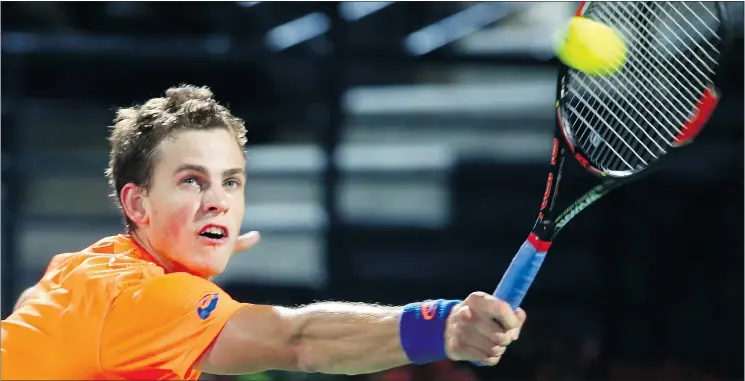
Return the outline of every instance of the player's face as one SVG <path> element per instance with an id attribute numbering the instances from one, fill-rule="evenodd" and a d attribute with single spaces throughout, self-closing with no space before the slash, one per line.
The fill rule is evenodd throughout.
<path id="1" fill-rule="evenodd" d="M 240 229 L 244 213 L 245 162 L 243 153 L 233 135 L 227 129 L 218 128 L 210 130 L 189 130 L 178 132 L 172 137 L 164 140 L 157 149 L 151 187 L 145 198 L 148 224 L 147 229 L 147 239 L 151 248 L 160 256 L 194 274 L 207 277 L 219 274 L 223 271 L 233 251 Z"/>

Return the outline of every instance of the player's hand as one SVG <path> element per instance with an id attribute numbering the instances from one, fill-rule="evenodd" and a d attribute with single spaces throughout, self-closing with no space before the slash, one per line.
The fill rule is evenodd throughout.
<path id="1" fill-rule="evenodd" d="M 233 251 L 233 255 L 234 255 L 240 252 L 245 251 L 258 244 L 261 238 L 259 231 L 250 231 L 252 232 L 245 233 L 241 235 L 237 238 L 235 246 Z"/>
<path id="2" fill-rule="evenodd" d="M 446 346 L 446 353 L 451 360 L 476 362 L 489 366 L 495 365 L 499 362 L 507 347 L 511 342 L 517 339 L 526 318 L 526 314 L 521 308 L 514 312 L 509 304 L 489 294 L 481 292 L 473 292 L 464 301 L 453 308 L 447 322 L 445 334 Z"/>

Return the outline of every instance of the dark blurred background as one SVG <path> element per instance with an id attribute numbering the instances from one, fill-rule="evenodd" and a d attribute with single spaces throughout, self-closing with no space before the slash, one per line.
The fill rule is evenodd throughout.
<path id="1" fill-rule="evenodd" d="M 572 16 L 577 3 L 261 2 L 2 2 L 2 313 L 6 317 L 20 291 L 36 282 L 53 254 L 79 249 L 122 230 L 118 211 L 109 200 L 106 181 L 107 129 L 117 108 L 160 95 L 166 88 L 183 82 L 208 86 L 249 126 L 247 206 L 245 228 L 260 230 L 265 238 L 257 248 L 236 257 L 218 282 L 240 301 L 292 305 L 330 299 L 399 304 L 432 297 L 461 298 L 475 290 L 491 291 L 532 226 L 544 187 L 554 122 L 556 62 L 551 51 L 551 34 Z M 385 380 L 389 381 L 488 380 L 743 380 L 743 76 L 742 3 L 728 3 L 734 39 L 721 84 L 724 100 L 697 144 L 661 173 L 612 194 L 574 220 L 558 239 L 524 305 L 530 317 L 523 333 L 497 368 L 482 369 L 446 361 L 424 367 L 405 367 L 370 376 L 336 377 L 276 372 L 240 377 L 244 380 Z M 562 189 L 570 199 L 594 181 L 588 174 Z"/>

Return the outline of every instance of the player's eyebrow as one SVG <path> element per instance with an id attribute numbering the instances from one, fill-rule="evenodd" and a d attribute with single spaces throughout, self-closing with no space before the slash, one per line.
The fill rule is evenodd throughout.
<path id="1" fill-rule="evenodd" d="M 179 166 L 174 173 L 178 173 L 184 171 L 189 170 L 201 173 L 207 175 L 209 172 L 206 167 L 200 165 L 188 164 L 184 164 Z M 223 176 L 228 177 L 238 175 L 245 175 L 245 169 L 237 167 L 235 168 L 231 168 L 223 171 Z"/>
<path id="2" fill-rule="evenodd" d="M 173 173 L 177 173 L 188 170 L 198 172 L 205 174 L 209 172 L 208 171 L 205 166 L 190 164 L 184 164 L 180 166 Z"/>
<path id="3" fill-rule="evenodd" d="M 245 169 L 243 168 L 233 168 L 226 170 L 222 173 L 224 177 L 229 177 L 238 175 L 245 176 Z"/>

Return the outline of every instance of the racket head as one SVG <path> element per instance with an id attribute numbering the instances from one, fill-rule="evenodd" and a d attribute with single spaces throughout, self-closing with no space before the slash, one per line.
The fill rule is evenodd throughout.
<path id="1" fill-rule="evenodd" d="M 717 87 L 722 59 L 728 42 L 726 13 L 721 2 L 582 2 L 575 15 L 601 22 L 615 29 L 624 41 L 627 49 L 626 62 L 619 71 L 601 76 L 591 76 L 560 63 L 557 84 L 557 100 L 556 104 L 557 132 L 578 162 L 589 172 L 601 178 L 630 178 L 657 164 L 670 153 L 695 139 L 711 116 L 719 100 Z"/>

